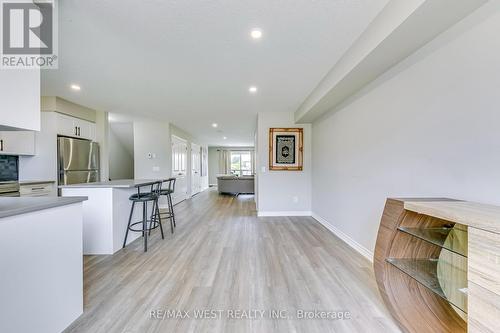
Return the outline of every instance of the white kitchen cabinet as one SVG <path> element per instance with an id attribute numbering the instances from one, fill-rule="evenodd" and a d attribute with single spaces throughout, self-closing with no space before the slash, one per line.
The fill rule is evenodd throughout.
<path id="1" fill-rule="evenodd" d="M 15 70 L 1 70 L 0 77 L 0 129 L 4 126 L 13 129 L 31 130 L 40 131 L 40 69 L 17 69 Z"/>
<path id="2" fill-rule="evenodd" d="M 95 141 L 95 124 L 88 121 L 77 119 L 76 125 L 78 130 L 78 136 L 84 138 L 94 141 Z"/>
<path id="3" fill-rule="evenodd" d="M 53 196 L 57 196 L 57 192 L 55 190 L 53 182 L 44 182 L 46 183 L 38 182 L 21 182 L 20 187 L 20 197 L 40 197 Z"/>
<path id="4" fill-rule="evenodd" d="M 76 138 L 80 138 L 95 141 L 95 124 L 91 122 L 77 118 L 62 114 L 57 114 L 57 134 Z"/>
<path id="5" fill-rule="evenodd" d="M 76 127 L 74 124 L 74 118 L 66 115 L 61 114 L 57 114 L 57 134 L 67 136 L 71 136 L 76 137 L 77 132 Z"/>
<path id="6" fill-rule="evenodd" d="M 13 155 L 35 155 L 35 131 L 0 131 L 0 154 Z"/>
<path id="7" fill-rule="evenodd" d="M 3 205 L 26 207 L 26 213 L 0 218 L 0 261 L 1 265 L 0 302 L 1 311 L 0 332 L 30 332 L 45 333 L 62 332 L 83 313 L 83 269 L 82 234 L 83 206 L 81 202 L 59 205 L 60 200 L 48 198 L 4 198 L 11 201 Z M 44 210 L 42 201 L 47 204 L 50 200 L 54 206 L 47 205 Z M 27 307 L 31 312 L 28 319 L 25 313 Z"/>

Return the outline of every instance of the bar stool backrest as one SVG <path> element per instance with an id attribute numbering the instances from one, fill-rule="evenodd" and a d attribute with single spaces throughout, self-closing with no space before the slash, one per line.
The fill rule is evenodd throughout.
<path id="1" fill-rule="evenodd" d="M 161 191 L 162 185 L 162 181 L 160 181 L 147 185 L 137 186 L 137 193 L 140 198 L 141 194 L 148 194 L 150 193 L 159 196 Z M 149 187 L 149 193 L 141 190 L 142 189 L 147 188 L 145 187 Z"/>
<path id="2" fill-rule="evenodd" d="M 172 177 L 167 180 L 169 182 L 168 185 L 168 190 L 172 192 L 170 193 L 174 193 L 175 192 L 175 188 L 176 178 Z"/>
<path id="3" fill-rule="evenodd" d="M 159 181 L 151 185 L 151 193 L 156 195 L 159 196 L 160 196 L 162 187 L 162 181 Z"/>
<path id="4" fill-rule="evenodd" d="M 162 186 L 164 183 L 163 189 L 171 193 L 173 193 L 175 189 L 175 178 L 170 178 L 163 181 Z"/>

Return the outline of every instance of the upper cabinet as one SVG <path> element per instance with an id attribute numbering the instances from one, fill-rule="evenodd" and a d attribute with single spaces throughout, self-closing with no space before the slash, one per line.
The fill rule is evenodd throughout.
<path id="1" fill-rule="evenodd" d="M 96 139 L 96 133 L 95 124 L 91 122 L 70 116 L 62 114 L 57 114 L 57 134 L 70 137 L 85 139 L 95 141 Z"/>
<path id="2" fill-rule="evenodd" d="M 19 129 L 40 131 L 40 71 L 36 69 L 28 70 L 2 70 L 0 76 L 0 129 L 4 130 Z"/>
<path id="3" fill-rule="evenodd" d="M 35 155 L 35 131 L 0 131 L 0 154 L 9 155 Z"/>

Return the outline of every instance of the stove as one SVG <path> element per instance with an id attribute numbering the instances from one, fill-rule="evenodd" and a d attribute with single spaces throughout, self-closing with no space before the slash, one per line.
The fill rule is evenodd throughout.
<path id="1" fill-rule="evenodd" d="M 0 155 L 0 196 L 15 197 L 20 197 L 19 175 L 19 163 L 18 156 Z"/>
<path id="2" fill-rule="evenodd" d="M 20 189 L 19 182 L 15 181 L 7 181 L 3 182 L 0 182 L 0 197 L 19 197 L 20 195 Z"/>

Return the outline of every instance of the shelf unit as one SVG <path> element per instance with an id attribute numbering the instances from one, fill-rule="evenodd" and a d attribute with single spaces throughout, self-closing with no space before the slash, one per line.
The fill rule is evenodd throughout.
<path id="1" fill-rule="evenodd" d="M 467 331 L 468 305 L 468 284 L 467 259 L 468 226 L 433 216 L 407 210 L 403 207 L 407 200 L 417 201 L 422 199 L 388 199 L 382 218 L 375 249 L 374 264 L 375 276 L 383 299 L 404 332 L 454 332 L 458 333 Z M 425 201 L 445 201 L 450 199 L 430 199 Z"/>
<path id="2" fill-rule="evenodd" d="M 449 226 L 430 228 L 424 228 L 406 227 L 402 226 L 398 227 L 398 230 L 433 244 L 462 256 L 467 257 L 467 243 L 468 239 L 466 226 L 455 225 L 453 226 Z"/>
<path id="3" fill-rule="evenodd" d="M 421 240 L 440 249 L 437 256 L 432 256 L 429 258 L 387 258 L 386 261 L 425 287 L 432 292 L 451 304 L 460 316 L 466 320 L 467 308 L 467 242 L 468 238 L 467 233 L 467 227 L 459 224 L 449 224 L 447 223 L 442 226 L 422 227 L 416 227 L 398 226 L 397 232 Z"/>
<path id="4" fill-rule="evenodd" d="M 389 198 L 386 202 L 377 237 L 374 256 L 374 270 L 377 284 L 381 295 L 388 309 L 399 324 L 404 333 L 432 333 L 436 332 L 471 333 L 498 332 L 500 325 L 500 245 L 500 206 L 442 198 Z"/>
<path id="5" fill-rule="evenodd" d="M 451 304 L 466 315 L 467 312 L 467 275 L 464 269 L 446 262 L 442 262 L 438 259 L 392 259 L 390 258 L 386 260 L 392 265 L 443 299 Z M 450 276 L 440 277 L 439 270 L 439 266 L 450 272 Z M 451 292 L 446 293 L 443 289 L 442 284 L 446 285 Z M 456 277 L 451 279 L 451 276 Z"/>

